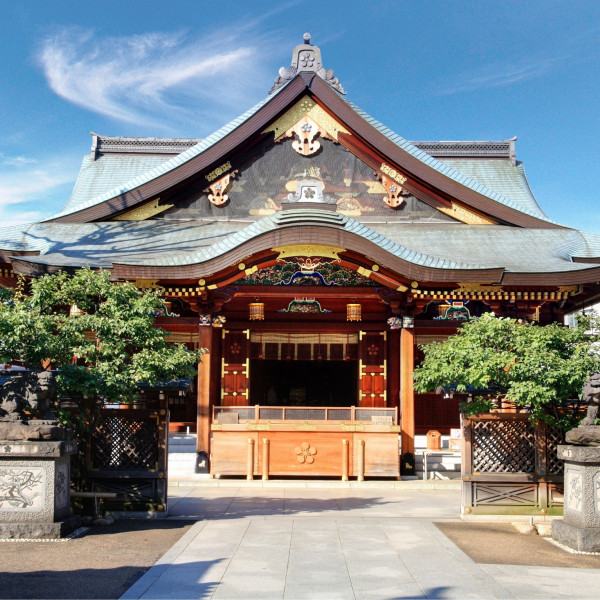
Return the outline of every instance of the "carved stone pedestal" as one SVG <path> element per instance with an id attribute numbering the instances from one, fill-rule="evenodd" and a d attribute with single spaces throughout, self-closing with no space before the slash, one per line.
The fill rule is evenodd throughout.
<path id="1" fill-rule="evenodd" d="M 558 445 L 558 457 L 565 461 L 564 512 L 564 520 L 554 520 L 552 526 L 552 538 L 561 543 L 578 551 L 595 552 L 600 551 L 600 447 L 586 446 Z"/>
<path id="2" fill-rule="evenodd" d="M 69 511 L 70 489 L 70 457 L 76 450 L 76 444 L 73 440 L 53 441 L 4 440 L 0 439 L 0 538 L 61 538 L 79 525 L 79 517 L 71 517 Z"/>

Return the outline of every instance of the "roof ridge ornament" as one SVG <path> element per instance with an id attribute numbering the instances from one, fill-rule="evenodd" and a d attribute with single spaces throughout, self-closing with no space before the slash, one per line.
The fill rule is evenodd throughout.
<path id="1" fill-rule="evenodd" d="M 319 47 L 311 45 L 310 41 L 311 37 L 309 33 L 305 33 L 303 37 L 303 43 L 294 48 L 292 56 L 292 62 L 289 68 L 280 68 L 278 77 L 276 78 L 273 86 L 269 93 L 272 93 L 286 84 L 294 78 L 299 72 L 314 72 L 338 92 L 345 95 L 346 93 L 332 69 L 326 69 L 322 66 L 321 53 Z"/>

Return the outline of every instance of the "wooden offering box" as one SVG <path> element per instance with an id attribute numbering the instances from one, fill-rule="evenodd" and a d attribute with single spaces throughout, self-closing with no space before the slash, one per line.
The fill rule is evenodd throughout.
<path id="1" fill-rule="evenodd" d="M 231 475 L 244 475 L 249 479 L 259 476 L 266 480 L 271 476 L 297 476 L 306 478 L 316 476 L 339 476 L 343 481 L 355 476 L 360 481 L 366 477 L 399 477 L 399 427 L 397 421 L 397 408 L 256 406 L 219 406 L 213 408 L 211 455 L 211 475 L 217 477 Z"/>

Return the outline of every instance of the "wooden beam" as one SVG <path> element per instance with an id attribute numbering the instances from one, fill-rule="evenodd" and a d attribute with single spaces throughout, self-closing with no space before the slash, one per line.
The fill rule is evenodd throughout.
<path id="1" fill-rule="evenodd" d="M 206 354 L 202 357 L 202 361 L 198 364 L 197 407 L 197 452 L 206 452 L 209 456 L 210 430 L 210 420 L 211 420 L 210 407 L 211 362 L 213 358 L 213 328 L 210 326 L 199 326 L 199 347 L 207 350 Z"/>
<path id="2" fill-rule="evenodd" d="M 413 377 L 414 365 L 414 329 L 402 328 L 400 338 L 400 391 L 401 423 L 401 444 L 402 454 L 409 452 L 414 454 L 414 442 L 415 422 Z"/>

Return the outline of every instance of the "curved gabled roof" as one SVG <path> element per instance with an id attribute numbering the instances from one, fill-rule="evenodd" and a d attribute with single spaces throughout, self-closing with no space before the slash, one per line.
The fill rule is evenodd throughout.
<path id="1" fill-rule="evenodd" d="M 533 206 L 528 207 L 501 193 L 484 185 L 474 178 L 454 167 L 452 158 L 442 161 L 435 158 L 412 143 L 406 140 L 372 117 L 347 99 L 342 98 L 352 109 L 358 115 L 399 148 L 422 163 L 453 181 L 486 197 L 501 204 L 537 218 L 553 223 L 539 208 L 534 198 L 533 201 L 537 207 L 537 211 Z M 524 204 L 530 204 L 529 200 Z"/>
<path id="2" fill-rule="evenodd" d="M 76 205 L 69 205 L 60 213 L 46 220 L 63 222 L 100 220 L 109 218 L 120 211 L 127 210 L 162 193 L 170 187 L 214 166 L 225 159 L 230 151 L 250 136 L 259 134 L 264 126 L 270 123 L 289 106 L 308 91 L 360 137 L 364 139 L 417 180 L 451 199 L 455 199 L 502 221 L 523 226 L 542 227 L 561 227 L 538 211 L 533 210 L 485 186 L 426 153 L 390 130 L 341 96 L 315 74 L 300 73 L 274 93 L 188 150 L 109 190 Z"/>
<path id="3" fill-rule="evenodd" d="M 522 282 L 523 276 L 538 278 L 540 285 L 596 281 L 600 276 L 600 259 L 593 265 L 574 262 L 570 252 L 600 257 L 600 236 L 587 236 L 571 229 L 532 229 L 491 226 L 466 227 L 460 224 L 411 226 L 379 225 L 371 227 L 334 211 L 298 208 L 285 210 L 250 223 L 223 221 L 173 222 L 156 220 L 132 222 L 120 221 L 97 223 L 42 223 L 33 225 L 3 244 L 4 253 L 38 250 L 40 255 L 15 259 L 16 270 L 26 272 L 34 266 L 59 268 L 84 266 L 114 268 L 118 271 L 172 279 L 208 276 L 252 254 L 290 243 L 317 243 L 341 246 L 379 261 L 402 274 L 422 280 L 467 281 L 481 278 L 493 282 Z M 524 247 L 536 248 L 536 253 L 522 253 Z"/>

